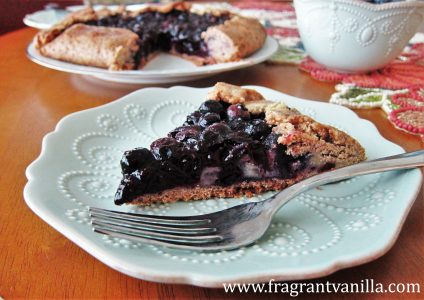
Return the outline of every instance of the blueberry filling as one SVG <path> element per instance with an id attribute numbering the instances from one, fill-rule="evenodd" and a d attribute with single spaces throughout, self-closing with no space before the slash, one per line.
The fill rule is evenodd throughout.
<path id="1" fill-rule="evenodd" d="M 206 57 L 209 53 L 206 45 L 201 37 L 202 32 L 206 31 L 208 27 L 218 25 L 223 23 L 230 18 L 228 14 L 222 14 L 217 16 L 210 13 L 198 14 L 174 9 L 168 13 L 152 12 L 145 12 L 133 17 L 121 15 L 113 15 L 105 17 L 95 21 L 86 22 L 87 25 L 121 28 L 128 29 L 139 35 L 138 45 L 140 46 L 135 58 L 137 67 L 140 62 L 145 61 L 151 53 L 159 50 L 168 52 L 172 50 L 178 53 Z"/>
<path id="2" fill-rule="evenodd" d="M 404 1 L 402 0 L 365 0 L 363 1 L 368 2 L 374 4 L 382 4 L 396 2 Z"/>
<path id="3" fill-rule="evenodd" d="M 286 179 L 295 177 L 297 173 L 308 168 L 313 170 L 309 155 L 295 158 L 287 154 L 285 146 L 278 143 L 278 135 L 272 132 L 272 128 L 265 122 L 263 114 L 253 115 L 241 104 L 229 105 L 223 102 L 213 101 L 206 101 L 200 105 L 199 109 L 187 116 L 186 122 L 181 126 L 169 132 L 167 137 L 158 139 L 150 145 L 150 149 L 138 148 L 125 152 L 121 161 L 123 177 L 115 197 L 115 203 L 119 205 L 133 200 L 139 196 L 158 192 L 180 186 L 192 187 L 196 185 L 205 186 L 218 185 L 227 186 L 236 182 L 272 178 Z M 334 167 L 335 166 L 322 166 L 323 170 Z"/>

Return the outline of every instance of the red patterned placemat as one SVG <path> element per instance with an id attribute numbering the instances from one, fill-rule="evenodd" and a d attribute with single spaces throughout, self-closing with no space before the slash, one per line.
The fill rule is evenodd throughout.
<path id="1" fill-rule="evenodd" d="M 299 67 L 300 69 L 309 73 L 314 78 L 321 81 L 326 81 L 349 84 L 353 84 L 360 87 L 373 88 L 380 88 L 397 90 L 398 89 L 405 89 L 417 86 L 424 86 L 424 43 L 412 45 L 408 51 L 403 53 L 400 57 L 385 67 L 379 70 L 362 74 L 352 74 L 340 73 L 326 69 L 325 67 L 317 63 L 308 57 L 302 61 Z"/>
<path id="2" fill-rule="evenodd" d="M 344 88 L 339 86 L 339 92 L 332 96 L 330 102 L 347 106 L 354 108 L 373 108 L 380 105 L 388 114 L 388 118 L 396 128 L 400 129 L 409 133 L 424 136 L 424 43 L 417 43 L 406 48 L 405 52 L 390 64 L 379 70 L 362 74 L 345 74 L 332 71 L 320 65 L 308 57 L 298 65 L 300 69 L 307 72 L 314 78 L 318 80 L 339 83 L 346 85 L 345 91 L 340 92 Z M 374 101 L 370 101 L 370 97 L 358 97 L 358 91 L 361 90 L 365 93 L 368 88 L 373 90 Z M 390 95 L 382 95 L 380 100 L 374 97 L 379 91 L 383 94 L 385 89 L 393 91 Z M 356 93 L 350 93 L 351 97 L 347 97 L 352 90 L 356 89 Z"/>

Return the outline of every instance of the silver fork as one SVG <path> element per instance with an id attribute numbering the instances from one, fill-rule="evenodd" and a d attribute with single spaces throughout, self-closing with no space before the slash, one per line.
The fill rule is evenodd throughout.
<path id="1" fill-rule="evenodd" d="M 176 248 L 195 250 L 208 250 L 213 251 L 234 249 L 251 244 L 261 237 L 266 231 L 270 224 L 273 216 L 280 208 L 300 193 L 317 186 L 346 179 L 355 176 L 400 169 L 408 169 L 424 165 L 424 150 L 421 150 L 364 162 L 317 175 L 304 180 L 286 189 L 263 201 L 243 204 L 225 210 L 203 215 L 177 217 L 173 216 L 154 216 L 114 211 L 91 207 L 89 210 L 94 231 L 114 237 L 127 239 L 139 242 Z"/>

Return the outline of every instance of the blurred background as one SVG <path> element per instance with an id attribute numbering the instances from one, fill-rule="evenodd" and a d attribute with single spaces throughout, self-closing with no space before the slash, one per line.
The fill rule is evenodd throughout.
<path id="1" fill-rule="evenodd" d="M 51 3 L 56 3 L 58 7 L 63 8 L 70 5 L 75 5 L 82 4 L 83 1 L 79 0 L 56 0 L 52 1 L 40 0 L 0 0 L 0 34 L 2 34 L 24 27 L 23 18 L 26 14 L 34 12 L 38 10 L 42 10 L 45 6 Z"/>
<path id="2" fill-rule="evenodd" d="M 23 27 L 25 26 L 22 21 L 25 15 L 43 9 L 47 6 L 54 6 L 57 8 L 64 8 L 71 5 L 78 5 L 90 3 L 95 4 L 117 4 L 124 3 L 129 4 L 151 2 L 172 2 L 170 1 L 161 1 L 155 0 L 151 1 L 129 0 L 52 0 L 48 1 L 44 0 L 0 0 L 0 35 Z M 213 2 L 213 0 L 207 1 L 195 1 L 198 2 Z M 284 1 L 274 1 L 277 2 L 287 2 L 288 0 Z M 230 0 L 225 2 L 231 2 Z"/>

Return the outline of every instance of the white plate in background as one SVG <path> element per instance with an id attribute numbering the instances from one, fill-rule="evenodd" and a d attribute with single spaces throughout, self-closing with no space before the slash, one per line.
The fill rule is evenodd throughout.
<path id="1" fill-rule="evenodd" d="M 164 53 L 160 53 L 153 59 L 141 70 L 119 71 L 112 71 L 105 69 L 94 67 L 79 65 L 49 58 L 41 55 L 32 42 L 27 49 L 27 55 L 32 61 L 45 67 L 61 71 L 78 74 L 90 75 L 103 80 L 127 83 L 170 83 L 188 81 L 206 77 L 233 70 L 249 67 L 260 63 L 266 60 L 273 55 L 278 48 L 278 42 L 268 36 L 262 48 L 250 56 L 236 62 L 223 63 L 203 66 L 197 66 L 185 59 L 172 55 Z"/>

